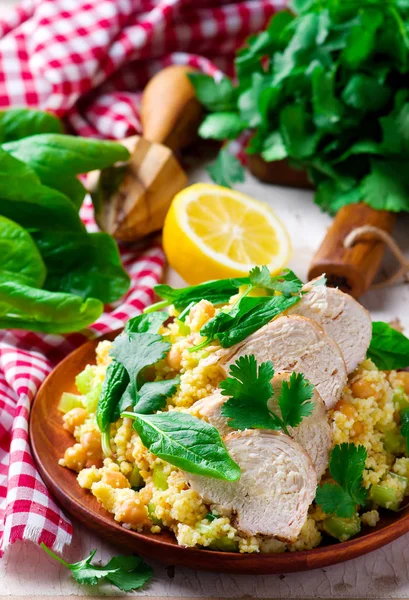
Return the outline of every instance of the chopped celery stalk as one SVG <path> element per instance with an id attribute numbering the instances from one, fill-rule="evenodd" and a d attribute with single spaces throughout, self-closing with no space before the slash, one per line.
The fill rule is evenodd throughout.
<path id="1" fill-rule="evenodd" d="M 370 499 L 376 504 L 381 507 L 386 508 L 393 511 L 398 511 L 401 500 L 398 498 L 396 490 L 384 485 L 376 484 L 371 487 L 369 495 Z"/>
<path id="2" fill-rule="evenodd" d="M 66 413 L 75 408 L 84 408 L 83 396 L 78 395 L 66 392 L 61 395 L 60 401 L 58 405 L 58 410 L 65 414 Z"/>
<path id="3" fill-rule="evenodd" d="M 104 382 L 100 381 L 94 385 L 88 393 L 84 396 L 85 405 L 89 414 L 95 413 L 97 409 L 98 402 L 101 392 L 103 383 Z"/>
<path id="4" fill-rule="evenodd" d="M 148 512 L 148 515 L 150 519 L 154 525 L 161 525 L 162 521 L 155 516 L 156 505 L 151 501 L 148 504 L 147 508 Z"/>
<path id="5" fill-rule="evenodd" d="M 153 469 L 153 476 L 152 476 L 155 487 L 160 490 L 164 490 L 168 489 L 167 476 L 164 472 L 164 466 L 160 464 L 156 465 Z"/>
<path id="6" fill-rule="evenodd" d="M 130 484 L 132 488 L 139 488 L 142 486 L 143 482 L 142 478 L 139 471 L 139 468 L 135 465 L 131 473 L 130 478 Z"/>
<path id="7" fill-rule="evenodd" d="M 227 552 L 238 552 L 238 542 L 225 536 L 214 540 L 210 543 L 208 547 L 213 550 Z"/>
<path id="8" fill-rule="evenodd" d="M 345 541 L 360 532 L 361 527 L 361 523 L 359 517 L 355 516 L 351 518 L 343 518 L 335 516 L 330 516 L 325 519 L 323 523 L 323 527 L 326 532 L 327 533 L 340 541 Z"/>
<path id="9" fill-rule="evenodd" d="M 190 334 L 190 327 L 187 325 L 182 321 L 178 319 L 175 319 L 176 324 L 177 322 L 179 334 L 183 336 L 186 336 Z"/>
<path id="10" fill-rule="evenodd" d="M 404 389 L 399 387 L 400 388 L 398 388 L 394 390 L 393 399 L 394 403 L 397 403 L 398 405 L 399 410 L 403 410 L 409 408 L 409 398 L 407 394 L 405 393 Z"/>
<path id="11" fill-rule="evenodd" d="M 78 390 L 81 394 L 87 394 L 91 389 L 94 381 L 95 375 L 95 365 L 87 365 L 85 369 L 77 375 L 75 380 L 76 386 Z"/>
<path id="12" fill-rule="evenodd" d="M 386 451 L 395 454 L 403 453 L 405 450 L 405 440 L 401 434 L 397 432 L 390 431 L 386 431 L 383 436 L 383 444 Z"/>

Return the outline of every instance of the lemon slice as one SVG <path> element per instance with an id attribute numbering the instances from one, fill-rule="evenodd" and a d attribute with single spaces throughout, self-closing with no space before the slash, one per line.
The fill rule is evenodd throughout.
<path id="1" fill-rule="evenodd" d="M 221 186 L 210 184 L 195 184 L 183 190 L 175 196 L 166 218 L 163 231 L 163 240 L 165 252 L 170 265 L 190 284 L 197 284 L 207 280 L 246 275 L 254 265 L 267 265 L 272 275 L 280 272 L 288 262 L 291 254 L 291 243 L 288 233 L 283 224 L 268 205 L 239 192 Z"/>

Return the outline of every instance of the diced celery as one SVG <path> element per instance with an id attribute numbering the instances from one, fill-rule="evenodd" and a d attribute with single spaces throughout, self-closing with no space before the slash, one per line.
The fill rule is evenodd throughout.
<path id="1" fill-rule="evenodd" d="M 330 516 L 325 519 L 323 523 L 323 527 L 326 532 L 333 537 L 341 541 L 345 541 L 360 532 L 361 527 L 361 523 L 359 517 L 355 516 L 351 518 L 343 518 L 335 516 Z"/>
<path id="2" fill-rule="evenodd" d="M 182 321 L 178 319 L 175 319 L 176 324 L 177 322 L 179 334 L 183 336 L 186 336 L 190 334 L 190 327 L 187 325 Z"/>
<path id="3" fill-rule="evenodd" d="M 147 508 L 148 512 L 148 515 L 150 519 L 154 525 L 161 525 L 162 521 L 155 516 L 156 505 L 151 501 L 148 504 Z"/>
<path id="4" fill-rule="evenodd" d="M 383 444 L 386 451 L 396 455 L 397 454 L 402 454 L 405 450 L 405 440 L 401 434 L 397 432 L 391 431 L 386 431 L 383 436 Z"/>
<path id="5" fill-rule="evenodd" d="M 103 382 L 99 380 L 90 390 L 85 396 L 84 399 L 85 405 L 89 414 L 95 413 L 97 409 L 98 401 L 101 393 Z"/>
<path id="6" fill-rule="evenodd" d="M 384 485 L 376 484 L 371 487 L 369 495 L 370 499 L 376 504 L 381 507 L 386 508 L 393 511 L 398 511 L 401 500 L 398 497 L 396 490 Z"/>
<path id="7" fill-rule="evenodd" d="M 87 394 L 91 389 L 94 381 L 95 375 L 95 365 L 87 365 L 85 369 L 77 375 L 75 380 L 76 386 L 78 390 L 81 394 Z"/>
<path id="8" fill-rule="evenodd" d="M 400 387 L 394 390 L 393 399 L 394 403 L 398 404 L 398 406 L 399 410 L 403 410 L 409 408 L 409 398 L 407 394 L 405 392 L 403 388 Z"/>
<path id="9" fill-rule="evenodd" d="M 209 544 L 208 548 L 218 551 L 229 552 L 238 552 L 238 542 L 225 536 L 214 540 Z"/>
<path id="10" fill-rule="evenodd" d="M 167 479 L 167 475 L 164 472 L 164 466 L 161 464 L 157 465 L 153 468 L 153 476 L 152 476 L 155 487 L 160 490 L 166 490 L 168 487 Z"/>
<path id="11" fill-rule="evenodd" d="M 140 474 L 139 469 L 135 464 L 134 466 L 130 476 L 130 484 L 132 488 L 139 488 L 143 485 L 143 480 Z"/>
<path id="12" fill-rule="evenodd" d="M 84 408 L 83 396 L 78 395 L 66 392 L 64 392 L 61 397 L 60 401 L 58 405 L 58 410 L 65 414 L 69 411 L 75 408 Z"/>

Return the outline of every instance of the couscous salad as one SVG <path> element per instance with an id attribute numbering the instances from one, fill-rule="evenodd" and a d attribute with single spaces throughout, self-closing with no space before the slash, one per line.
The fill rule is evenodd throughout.
<path id="1" fill-rule="evenodd" d="M 342 542 L 359 533 L 361 528 L 377 526 L 380 509 L 398 510 L 409 491 L 409 372 L 401 370 L 408 363 L 409 339 L 385 323 L 372 323 L 368 312 L 349 295 L 325 285 L 325 277 L 304 285 L 290 270 L 272 277 L 266 267 L 255 267 L 246 278 L 213 281 L 180 290 L 158 285 L 155 291 L 163 300 L 128 322 L 123 333 L 112 342 L 101 340 L 96 351 L 96 365 L 89 365 L 75 378 L 79 394 L 63 394 L 59 406 L 65 427 L 76 441 L 67 449 L 59 464 L 78 472 L 78 484 L 91 492 L 124 528 L 158 533 L 167 527 L 182 546 L 246 553 L 295 551 L 316 548 L 327 535 Z"/>

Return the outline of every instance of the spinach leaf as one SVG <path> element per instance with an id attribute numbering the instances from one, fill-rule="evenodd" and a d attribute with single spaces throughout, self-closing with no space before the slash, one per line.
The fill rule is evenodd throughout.
<path id="1" fill-rule="evenodd" d="M 55 293 L 31 287 L 15 281 L 9 281 L 0 274 L 0 329 L 27 329 L 33 331 L 39 331 L 47 333 L 67 333 L 81 330 L 95 321 L 101 314 L 103 310 L 103 305 L 99 300 L 91 298 L 84 301 L 79 297 L 71 294 Z"/>
<path id="2" fill-rule="evenodd" d="M 141 414 L 151 414 L 165 408 L 167 399 L 168 398 L 174 395 L 180 382 L 180 377 L 168 380 L 149 382 L 144 383 L 138 392 L 136 401 L 133 408 L 136 413 Z"/>
<path id="3" fill-rule="evenodd" d="M 370 345 L 368 349 L 367 355 L 376 365 L 381 370 L 388 370 L 403 369 L 409 366 L 409 339 L 403 334 L 396 330 L 386 323 L 382 322 L 372 322 L 372 337 Z"/>
<path id="4" fill-rule="evenodd" d="M 206 422 L 185 413 L 173 411 L 151 415 L 144 415 L 126 412 L 121 415 L 134 419 L 133 427 L 137 432 L 146 448 L 155 455 L 169 463 L 188 472 L 204 476 L 230 481 L 237 481 L 240 477 L 240 468 L 230 457 L 216 428 Z"/>
<path id="5" fill-rule="evenodd" d="M 85 298 L 90 297 L 95 297 L 106 303 L 113 302 L 125 294 L 129 288 L 130 279 L 122 265 L 117 245 L 111 236 L 103 232 L 87 233 L 84 229 L 81 233 L 68 235 L 63 237 L 56 232 L 50 231 L 33 234 L 48 270 L 45 286 L 49 290 L 77 294 Z"/>
<path id="6" fill-rule="evenodd" d="M 63 129 L 62 122 L 55 116 L 49 113 L 43 111 L 23 108 L 10 108 L 0 112 L 0 143 L 9 142 L 37 134 L 52 133 L 63 134 Z"/>
<path id="7" fill-rule="evenodd" d="M 129 157 L 129 151 L 121 144 L 114 142 L 56 134 L 39 134 L 3 144 L 2 148 L 16 158 L 26 163 L 36 172 L 42 183 L 52 186 L 61 179 L 61 167 L 65 176 L 81 174 L 93 170 L 108 167 L 118 161 L 126 161 Z"/>
<path id="8" fill-rule="evenodd" d="M 33 240 L 28 232 L 17 224 L 10 220 L 0 216 L 0 253 L 1 259 L 0 272 L 2 276 L 10 281 L 14 280 L 27 285 L 40 288 L 43 284 L 46 276 L 46 268 L 39 252 Z"/>
<path id="9" fill-rule="evenodd" d="M 161 284 L 154 287 L 154 291 L 159 297 L 165 300 L 149 307 L 145 312 L 149 312 L 173 304 L 177 310 L 183 309 L 193 302 L 195 303 L 205 299 L 216 305 L 227 303 L 231 297 L 237 293 L 239 286 L 251 283 L 248 277 L 233 279 L 225 279 L 210 281 L 194 286 L 177 289 L 165 284 Z"/>

